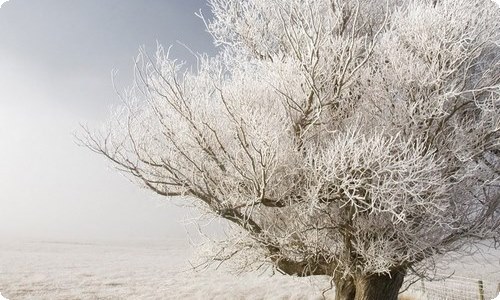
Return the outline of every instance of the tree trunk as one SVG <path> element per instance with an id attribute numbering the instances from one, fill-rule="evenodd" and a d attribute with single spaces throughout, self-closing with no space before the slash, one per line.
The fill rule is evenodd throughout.
<path id="1" fill-rule="evenodd" d="M 335 300 L 397 300 L 399 291 L 404 281 L 405 271 L 395 271 L 390 274 L 383 274 L 364 276 L 359 275 L 354 278 L 334 278 L 335 286 Z"/>
<path id="2" fill-rule="evenodd" d="M 355 286 L 353 281 L 350 277 L 349 279 L 335 279 L 335 299 L 338 300 L 355 300 Z"/>
<path id="3" fill-rule="evenodd" d="M 404 280 L 405 272 L 403 271 L 395 271 L 390 274 L 381 274 L 366 276 L 361 276 L 355 279 L 355 300 L 397 300 L 399 292 Z"/>

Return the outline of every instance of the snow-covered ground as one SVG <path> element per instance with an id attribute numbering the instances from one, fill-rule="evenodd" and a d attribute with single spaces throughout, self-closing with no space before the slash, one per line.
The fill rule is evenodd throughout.
<path id="1" fill-rule="evenodd" d="M 0 293 L 9 300 L 24 299 L 322 299 L 322 291 L 330 285 L 325 277 L 306 278 L 297 278 L 279 275 L 270 277 L 269 273 L 261 275 L 255 273 L 239 275 L 230 274 L 223 269 L 200 272 L 192 271 L 188 262 L 193 252 L 186 242 L 174 240 L 159 242 L 146 241 L 130 243 L 73 243 L 38 241 L 11 242 L 1 241 L 0 246 Z M 455 274 L 466 277 L 479 278 L 495 283 L 500 282 L 500 268 L 498 252 L 485 256 L 462 260 L 449 268 L 458 270 Z M 333 298 L 331 290 L 327 295 Z"/>
<path id="2" fill-rule="evenodd" d="M 10 300 L 23 299 L 321 299 L 321 290 L 329 286 L 328 280 L 321 278 L 309 279 L 284 276 L 276 276 L 249 274 L 238 276 L 228 273 L 223 270 L 213 270 L 202 272 L 193 272 L 188 262 L 191 252 L 185 242 L 173 241 L 160 242 L 148 242 L 110 245 L 101 243 L 92 243 L 12 242 L 0 244 L 0 293 Z"/>

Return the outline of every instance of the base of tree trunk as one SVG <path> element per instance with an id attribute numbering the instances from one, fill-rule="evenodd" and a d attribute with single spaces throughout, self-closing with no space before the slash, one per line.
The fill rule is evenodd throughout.
<path id="1" fill-rule="evenodd" d="M 403 271 L 395 271 L 388 274 L 378 274 L 366 276 L 358 276 L 353 279 L 339 279 L 335 280 L 336 290 L 336 300 L 397 300 L 399 292 L 404 280 L 405 272 Z"/>
<path id="2" fill-rule="evenodd" d="M 357 278 L 355 286 L 356 286 L 356 291 L 355 300 L 397 300 L 399 292 L 404 280 L 405 272 L 401 271 L 396 271 L 389 274 L 384 274 L 372 275 L 364 277 Z"/>
<path id="3" fill-rule="evenodd" d="M 339 279 L 335 280 L 335 299 L 338 300 L 354 300 L 356 292 L 354 282 L 350 279 Z"/>

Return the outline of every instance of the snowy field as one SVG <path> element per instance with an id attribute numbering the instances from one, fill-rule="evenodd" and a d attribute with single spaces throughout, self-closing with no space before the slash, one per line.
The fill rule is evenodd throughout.
<path id="1" fill-rule="evenodd" d="M 43 242 L 3 242 L 0 246 L 0 292 L 8 299 L 190 299 L 321 299 L 321 290 L 330 284 L 323 278 L 315 280 L 285 276 L 259 276 L 252 274 L 238 276 L 215 270 L 200 272 L 192 271 L 188 262 L 191 252 L 186 250 L 185 243 L 174 241 L 162 243 L 141 243 L 108 245 L 100 243 L 85 244 Z"/>
<path id="2" fill-rule="evenodd" d="M 213 270 L 201 272 L 192 271 L 188 262 L 192 254 L 185 242 L 173 240 L 164 242 L 104 243 L 24 242 L 7 242 L 3 240 L 0 246 L 0 293 L 10 300 L 23 299 L 322 299 L 322 291 L 330 285 L 325 277 L 307 278 L 297 278 L 279 275 L 270 277 L 269 273 L 263 274 L 245 274 L 241 275 L 229 274 L 223 270 Z M 444 272 L 456 269 L 455 275 L 465 278 L 480 278 L 492 284 L 500 282 L 500 274 L 499 251 L 459 261 Z M 444 289 L 444 283 L 426 284 L 426 289 Z M 333 292 L 326 293 L 329 299 L 333 299 Z M 477 295 L 474 283 L 471 293 Z M 494 294 L 495 287 L 489 287 Z M 454 299 L 447 296 L 441 299 Z M 409 294 L 418 295 L 417 291 Z"/>

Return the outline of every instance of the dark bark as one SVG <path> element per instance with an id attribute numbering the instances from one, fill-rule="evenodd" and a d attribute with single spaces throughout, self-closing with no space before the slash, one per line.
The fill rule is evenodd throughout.
<path id="1" fill-rule="evenodd" d="M 282 272 L 286 274 L 301 277 L 305 277 L 315 275 L 325 275 L 324 270 L 319 268 L 311 268 L 306 261 L 296 261 L 280 258 L 282 259 L 278 259 L 274 262 L 277 268 Z"/>
<path id="2" fill-rule="evenodd" d="M 344 278 L 334 278 L 335 286 L 335 300 L 397 300 L 399 292 L 404 280 L 405 272 L 404 270 L 400 271 L 394 271 L 389 274 L 358 275 L 354 278 L 350 277 Z"/>
<path id="3" fill-rule="evenodd" d="M 355 279 L 355 286 L 356 292 L 354 300 L 397 300 L 399 291 L 404 281 L 405 271 L 400 270 L 394 271 L 389 274 L 378 274 L 366 276 L 360 276 Z"/>
<path id="4" fill-rule="evenodd" d="M 346 279 L 348 278 L 342 278 L 344 279 L 338 278 L 340 279 L 334 279 L 335 283 L 335 299 L 338 300 L 355 300 L 355 286 L 353 281 L 352 278 Z"/>

